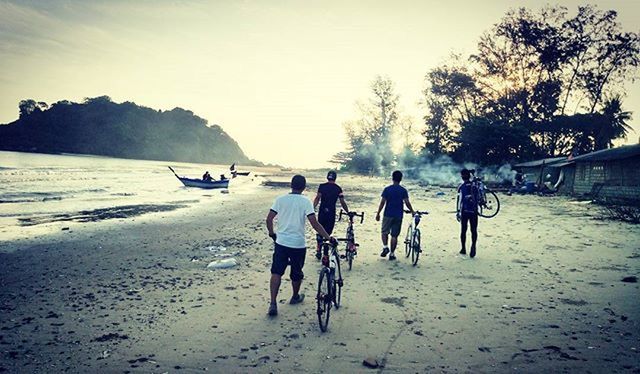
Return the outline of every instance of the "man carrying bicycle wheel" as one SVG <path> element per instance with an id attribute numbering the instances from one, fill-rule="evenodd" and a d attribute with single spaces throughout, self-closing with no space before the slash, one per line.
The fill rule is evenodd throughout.
<path id="1" fill-rule="evenodd" d="M 456 218 L 461 224 L 461 249 L 459 253 L 466 256 L 466 240 L 467 226 L 470 224 L 472 241 L 471 249 L 469 254 L 472 259 L 476 254 L 476 244 L 478 235 L 477 231 L 478 221 L 478 205 L 480 201 L 480 193 L 478 187 L 470 181 L 471 175 L 471 171 L 464 168 L 461 172 L 461 176 L 463 183 L 458 187 L 457 208 Z"/>
<path id="2" fill-rule="evenodd" d="M 291 181 L 291 193 L 276 198 L 267 216 L 266 221 L 269 236 L 274 240 L 275 246 L 272 260 L 270 286 L 271 303 L 268 312 L 270 316 L 277 316 L 277 298 L 282 276 L 285 272 L 287 266 L 290 265 L 290 275 L 293 292 L 290 304 L 297 304 L 303 301 L 304 295 L 299 292 L 304 275 L 303 268 L 306 254 L 305 221 L 308 220 L 314 229 L 323 237 L 328 240 L 335 241 L 317 221 L 311 200 L 301 194 L 306 189 L 306 178 L 301 175 L 295 175 Z M 277 215 L 277 234 L 274 230 L 274 220 Z"/>
<path id="3" fill-rule="evenodd" d="M 382 221 L 381 236 L 383 247 L 380 257 L 386 257 L 389 253 L 389 260 L 396 260 L 395 251 L 397 246 L 397 242 L 401 229 L 403 217 L 403 204 L 406 204 L 413 217 L 414 211 L 409 200 L 408 191 L 400 185 L 403 176 L 401 171 L 397 170 L 392 173 L 392 178 L 393 184 L 386 187 L 381 194 L 381 199 L 376 216 L 376 221 L 380 221 L 380 213 L 384 207 L 384 216 Z M 391 236 L 391 248 L 388 247 L 389 233 Z"/>
<path id="4" fill-rule="evenodd" d="M 327 173 L 327 182 L 320 185 L 313 203 L 314 211 L 320 202 L 320 206 L 318 216 L 318 221 L 323 227 L 327 233 L 331 235 L 335 224 L 336 208 L 336 203 L 339 200 L 342 207 L 345 212 L 348 212 L 348 208 L 345 201 L 342 188 L 337 184 L 335 182 L 338 174 L 332 170 Z M 319 233 L 316 237 L 317 241 L 316 256 L 318 260 L 321 258 L 321 246 L 323 238 Z"/>

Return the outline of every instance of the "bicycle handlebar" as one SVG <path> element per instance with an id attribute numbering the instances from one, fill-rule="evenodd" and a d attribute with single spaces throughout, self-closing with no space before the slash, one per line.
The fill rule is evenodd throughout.
<path id="1" fill-rule="evenodd" d="M 349 241 L 348 239 L 344 238 L 334 238 L 336 239 L 335 243 L 332 243 L 331 241 L 324 239 L 322 240 L 322 244 L 337 245 L 338 242 L 345 242 Z"/>
<path id="2" fill-rule="evenodd" d="M 359 213 L 351 211 L 349 212 L 345 212 L 341 208 L 338 220 L 340 221 L 342 217 L 342 215 L 344 215 L 348 216 L 350 220 L 353 220 L 354 217 L 360 217 L 361 224 L 363 223 L 364 217 L 364 212 Z"/>
<path id="3" fill-rule="evenodd" d="M 430 213 L 426 211 L 414 211 L 415 215 L 426 215 Z M 408 210 L 404 210 L 405 213 L 409 214 L 412 212 Z"/>

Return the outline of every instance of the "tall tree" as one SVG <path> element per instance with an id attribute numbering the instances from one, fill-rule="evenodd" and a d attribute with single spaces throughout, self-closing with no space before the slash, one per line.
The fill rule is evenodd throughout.
<path id="1" fill-rule="evenodd" d="M 399 98 L 395 91 L 394 83 L 387 77 L 377 76 L 371 84 L 371 91 L 372 95 L 367 102 L 358 104 L 360 116 L 357 120 L 345 123 L 344 125 L 349 145 L 349 160 L 343 167 L 360 172 L 371 174 L 378 174 L 390 168 L 394 160 L 394 155 L 391 144 L 391 136 L 394 130 L 398 126 L 401 117 L 398 106 Z M 345 159 L 344 154 L 340 158 Z"/>
<path id="2" fill-rule="evenodd" d="M 510 141 L 512 149 L 533 147 L 525 156 L 567 154 L 573 147 L 585 152 L 611 146 L 615 139 L 626 136 L 626 126 L 630 113 L 622 111 L 619 93 L 624 89 L 625 82 L 635 78 L 640 61 L 640 38 L 637 33 L 623 32 L 615 11 L 602 11 L 591 5 L 579 7 L 576 16 L 570 17 L 566 8 L 558 6 L 545 7 L 537 11 L 521 8 L 507 12 L 503 18 L 480 38 L 477 51 L 469 57 L 467 66 L 463 68 L 449 62 L 428 72 L 425 92 L 428 114 L 424 117 L 428 128 L 425 133 L 428 152 L 444 150 L 441 134 L 451 134 L 451 148 L 468 149 L 470 145 L 462 142 L 470 142 L 487 145 L 487 159 L 494 159 L 496 152 L 490 150 L 487 141 Z M 499 126 L 493 133 L 501 135 L 487 138 L 478 129 L 488 130 L 492 126 Z M 529 131 L 530 142 L 520 136 L 523 130 Z M 503 137 L 508 129 L 519 136 Z M 503 157 L 513 157 L 513 152 L 501 153 Z M 618 97 L 612 102 L 606 97 Z M 471 145 L 477 151 L 483 149 Z"/>

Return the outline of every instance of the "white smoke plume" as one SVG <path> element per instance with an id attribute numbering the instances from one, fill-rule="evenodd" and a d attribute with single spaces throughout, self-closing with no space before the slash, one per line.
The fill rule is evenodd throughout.
<path id="1" fill-rule="evenodd" d="M 399 169 L 406 173 L 408 178 L 415 179 L 426 185 L 431 185 L 451 187 L 459 185 L 461 182 L 460 172 L 463 168 L 476 170 L 476 176 L 481 176 L 485 183 L 495 185 L 510 184 L 515 176 L 516 172 L 512 170 L 509 164 L 481 167 L 474 163 L 469 162 L 461 164 L 454 162 L 449 156 L 440 156 L 433 159 L 415 159 L 410 161 L 402 158 L 399 159 L 398 165 Z"/>

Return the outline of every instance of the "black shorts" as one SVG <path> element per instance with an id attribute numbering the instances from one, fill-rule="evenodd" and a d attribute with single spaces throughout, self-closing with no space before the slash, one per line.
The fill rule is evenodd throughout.
<path id="1" fill-rule="evenodd" d="M 323 227 L 328 234 L 331 235 L 333 231 L 335 224 L 335 212 L 328 212 L 320 211 L 318 217 L 318 221 Z M 323 241 L 323 237 L 317 233 L 316 238 L 319 244 Z"/>
<path id="2" fill-rule="evenodd" d="M 462 212 L 461 215 L 461 223 L 464 228 L 467 224 L 470 224 L 472 230 L 476 229 L 478 225 L 478 215 L 477 213 L 467 212 Z"/>
<path id="3" fill-rule="evenodd" d="M 318 221 L 323 227 L 328 234 L 332 234 L 335 224 L 335 212 L 325 212 L 321 211 L 318 217 Z"/>
<path id="4" fill-rule="evenodd" d="M 275 243 L 271 269 L 271 274 L 276 274 L 281 276 L 284 275 L 287 265 L 290 265 L 290 279 L 293 281 L 298 281 L 304 279 L 304 274 L 302 270 L 304 265 L 306 252 L 306 248 L 289 248 Z"/>

